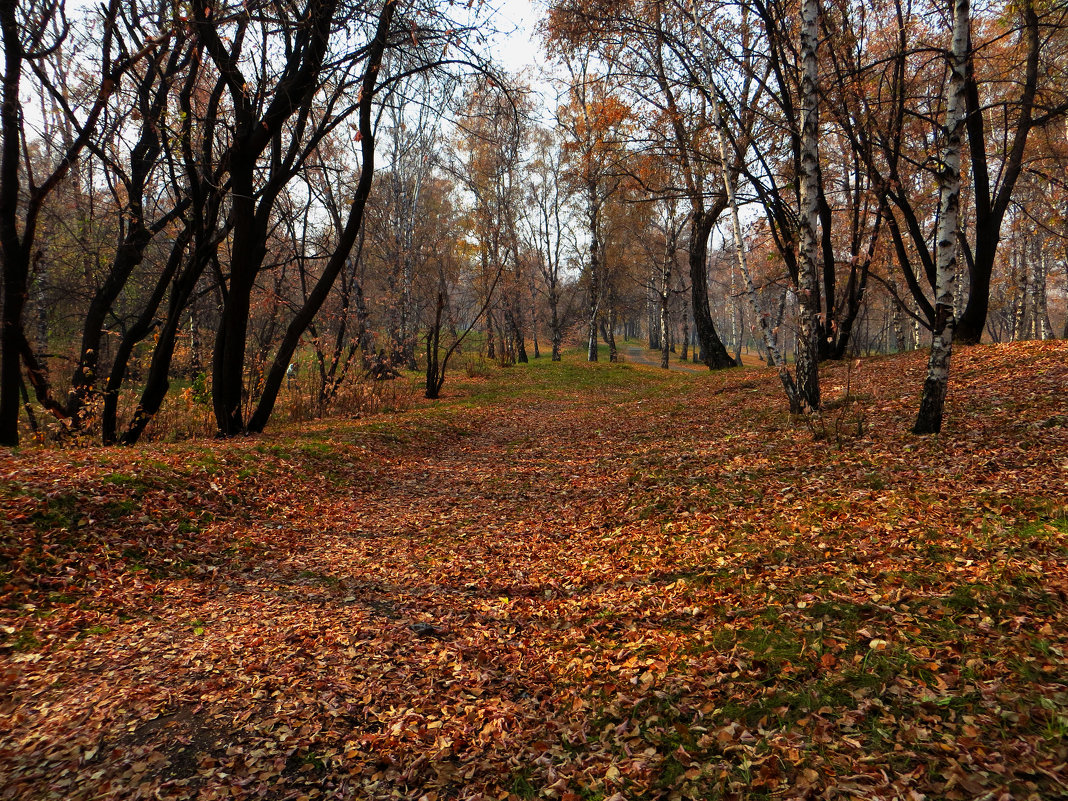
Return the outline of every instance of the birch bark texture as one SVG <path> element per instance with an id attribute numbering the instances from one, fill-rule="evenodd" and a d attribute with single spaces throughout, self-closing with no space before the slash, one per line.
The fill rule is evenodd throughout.
<path id="1" fill-rule="evenodd" d="M 954 314 L 954 299 L 956 287 L 957 235 L 961 178 L 961 148 L 966 119 L 965 86 L 970 33 L 970 0 L 955 0 L 953 15 L 950 85 L 946 114 L 945 143 L 938 167 L 938 180 L 940 196 L 940 212 L 936 243 L 936 280 L 935 313 L 929 362 L 918 414 L 912 433 L 922 435 L 941 431 L 956 320 Z"/>
<path id="2" fill-rule="evenodd" d="M 802 67 L 800 91 L 801 111 L 799 264 L 798 279 L 799 311 L 796 362 L 797 386 L 802 402 L 811 411 L 820 407 L 820 393 L 818 375 L 819 344 L 818 340 L 820 328 L 817 324 L 819 309 L 817 260 L 819 244 L 816 231 L 819 207 L 818 122 L 818 102 L 817 98 L 818 64 L 817 60 L 819 5 L 818 0 L 803 0 L 801 6 L 800 52 Z"/>

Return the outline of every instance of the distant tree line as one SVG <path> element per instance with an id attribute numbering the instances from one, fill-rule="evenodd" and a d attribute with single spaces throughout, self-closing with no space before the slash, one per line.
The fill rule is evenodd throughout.
<path id="1" fill-rule="evenodd" d="M 472 347 L 499 364 L 560 355 L 566 341 L 582 341 L 588 360 L 619 358 L 622 340 L 642 340 L 667 368 L 672 354 L 718 369 L 735 365 L 746 347 L 778 369 L 793 412 L 811 413 L 819 407 L 818 361 L 935 344 L 917 431 L 939 430 L 952 342 L 1052 337 L 1065 326 L 1065 269 L 1068 264 L 1068 7 L 1036 0 L 972 9 L 969 3 L 724 0 L 557 0 L 543 30 L 557 70 L 548 78 L 505 76 L 475 44 L 491 23 L 476 6 L 429 0 L 320 0 L 163 6 L 116 0 L 75 13 L 60 0 L 0 0 L 5 66 L 0 132 L 0 255 L 3 261 L 0 444 L 15 445 L 44 409 L 59 430 L 130 445 L 150 430 L 176 379 L 207 399 L 220 436 L 263 431 L 295 370 L 314 377 L 317 414 L 337 405 L 347 383 L 421 369 L 428 398 L 439 395 L 455 355 Z"/>
<path id="2" fill-rule="evenodd" d="M 804 407 L 819 406 L 814 360 L 846 356 L 855 341 L 858 323 L 872 313 L 872 289 L 890 298 L 889 323 L 899 348 L 906 344 L 904 321 L 911 320 L 943 343 L 1053 335 L 1047 287 L 1051 276 L 1065 271 L 1068 78 L 1068 6 L 1034 0 L 972 8 L 964 2 L 914 3 L 886 0 L 860 4 L 834 0 L 620 0 L 556 0 L 550 13 L 549 35 L 568 60 L 595 61 L 602 93 L 631 105 L 646 152 L 662 152 L 674 176 L 652 192 L 684 198 L 689 212 L 688 252 L 694 316 L 704 359 L 712 368 L 723 364 L 723 348 L 705 295 L 708 239 L 735 194 L 748 229 L 734 247 L 752 251 L 758 285 L 780 282 L 794 295 L 798 390 Z M 757 298 L 754 315 L 778 320 L 774 298 Z M 938 430 L 940 404 L 916 430 Z"/>

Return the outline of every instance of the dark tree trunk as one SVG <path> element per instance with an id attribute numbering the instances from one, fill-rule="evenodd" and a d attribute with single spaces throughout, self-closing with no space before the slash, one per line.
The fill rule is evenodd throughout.
<path id="1" fill-rule="evenodd" d="M 272 158 L 270 180 L 257 192 L 256 181 L 261 157 L 276 140 L 280 131 L 297 115 L 296 127 L 303 129 L 328 47 L 330 27 L 335 23 L 337 0 L 324 0 L 309 6 L 306 18 L 296 30 L 286 66 L 262 115 L 236 67 L 231 48 L 237 45 L 221 40 L 209 7 L 193 4 L 196 31 L 226 83 L 232 103 L 236 130 L 227 157 L 230 181 L 232 239 L 229 282 L 213 353 L 213 404 L 219 436 L 232 436 L 245 431 L 242 411 L 246 349 L 252 290 L 266 254 L 266 240 L 275 203 L 284 185 L 285 172 L 293 166 L 276 152 Z M 394 3 L 386 2 L 382 14 L 392 16 Z M 273 396 L 264 405 L 262 396 L 259 408 L 273 408 Z"/>
<path id="2" fill-rule="evenodd" d="M 396 2 L 386 1 L 381 10 L 375 37 L 369 48 L 362 86 L 359 113 L 362 161 L 360 177 L 345 227 L 327 265 L 308 298 L 289 325 L 269 371 L 257 406 L 248 424 L 248 431 L 262 432 L 270 417 L 289 364 L 302 335 L 321 307 L 342 268 L 347 260 L 361 228 L 367 200 L 371 190 L 374 168 L 374 133 L 372 117 L 372 103 L 389 31 L 396 6 Z"/>
<path id="3" fill-rule="evenodd" d="M 707 257 L 708 239 L 719 215 L 719 210 L 702 214 L 695 213 L 691 222 L 689 264 L 694 323 L 701 349 L 702 361 L 711 369 L 722 369 L 736 366 L 717 333 L 711 315 L 708 296 Z"/>
<path id="4" fill-rule="evenodd" d="M 112 44 L 119 4 L 113 0 L 106 7 L 102 30 L 101 60 L 102 68 L 98 90 L 76 136 L 67 147 L 59 165 L 40 185 L 33 186 L 25 199 L 24 214 L 20 221 L 20 176 L 23 140 L 20 89 L 22 74 L 28 60 L 40 55 L 24 51 L 23 37 L 42 39 L 62 11 L 62 4 L 47 4 L 28 9 L 24 20 L 19 21 L 19 0 L 0 0 L 0 38 L 3 44 L 3 87 L 0 99 L 0 259 L 2 263 L 4 300 L 0 318 L 0 445 L 17 446 L 21 383 L 21 364 L 25 364 L 28 377 L 38 399 L 57 417 L 66 417 L 65 407 L 52 398 L 45 370 L 38 360 L 25 336 L 23 319 L 27 297 L 30 262 L 35 240 L 38 216 L 47 197 L 65 178 L 87 144 L 121 78 L 130 67 L 154 48 L 158 41 L 149 43 L 135 54 L 113 59 Z M 23 22 L 33 27 L 24 32 Z"/>
<path id="5" fill-rule="evenodd" d="M 427 336 L 427 361 L 425 387 L 425 398 L 430 399 L 437 399 L 445 380 L 444 366 L 441 362 L 439 348 L 442 315 L 445 305 L 444 281 L 439 290 L 435 310 L 435 318 Z"/>
<path id="6" fill-rule="evenodd" d="M 231 217 L 233 232 L 230 266 L 230 280 L 213 352 L 212 397 L 219 436 L 232 436 L 244 432 L 242 409 L 246 345 L 252 293 L 256 275 L 266 254 L 267 219 L 257 213 L 254 197 L 255 155 L 244 153 L 234 158 L 231 169 L 232 185 L 232 204 Z"/>
<path id="7" fill-rule="evenodd" d="M 124 183 L 128 201 L 123 216 L 128 228 L 117 248 L 107 277 L 92 298 L 83 325 L 79 360 L 71 381 L 67 412 L 76 428 L 81 424 L 85 405 L 97 382 L 100 359 L 100 350 L 106 318 L 134 270 L 142 263 L 145 250 L 155 236 L 182 213 L 187 203 L 180 203 L 150 227 L 144 220 L 144 191 L 163 149 L 158 131 L 160 118 L 167 103 L 170 85 L 168 80 L 185 62 L 181 48 L 174 48 L 162 73 L 152 60 L 148 60 L 146 74 L 138 88 L 137 106 L 142 121 L 139 139 L 132 149 L 129 180 Z"/>
<path id="8" fill-rule="evenodd" d="M 178 332 L 187 307 L 201 275 L 215 256 L 215 243 L 213 238 L 202 239 L 194 250 L 185 268 L 172 284 L 167 316 L 158 334 L 144 388 L 130 424 L 118 440 L 121 445 L 132 445 L 138 441 L 149 423 L 158 411 L 169 389 L 169 374 Z M 108 392 L 106 398 L 111 398 L 112 404 L 117 402 L 118 383 L 114 392 Z M 122 376 L 118 375 L 115 380 L 121 381 Z M 110 413 L 114 419 L 114 409 Z"/>
<path id="9" fill-rule="evenodd" d="M 988 314 L 991 279 L 1003 220 L 1016 184 L 1022 172 L 1027 140 L 1034 123 L 1033 113 L 1039 78 L 1039 57 L 1041 52 L 1040 21 L 1032 0 L 1025 0 L 1018 6 L 1024 22 L 1022 37 L 1026 43 L 1027 55 L 1019 104 L 1019 110 L 1003 165 L 999 168 L 1001 183 L 992 196 L 986 147 L 986 126 L 974 66 L 974 53 L 969 49 L 964 91 L 967 113 L 966 124 L 974 190 L 975 237 L 974 253 L 970 261 L 970 277 L 968 301 L 957 323 L 955 338 L 963 344 L 979 344 Z"/>
<path id="10" fill-rule="evenodd" d="M 102 440 L 105 445 L 115 444 L 117 437 L 117 412 L 119 392 L 124 381 L 130 358 L 136 345 L 144 339 L 152 329 L 156 313 L 166 293 L 166 290 L 183 259 L 186 248 L 191 238 L 191 229 L 186 227 L 180 234 L 173 246 L 168 262 L 140 316 L 125 333 L 118 348 L 104 392 L 104 400 L 102 416 Z M 184 304 L 179 309 L 184 308 Z"/>

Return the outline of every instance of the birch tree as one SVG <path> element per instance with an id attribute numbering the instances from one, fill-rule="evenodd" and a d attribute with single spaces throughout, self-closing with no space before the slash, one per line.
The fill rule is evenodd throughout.
<path id="1" fill-rule="evenodd" d="M 800 95 L 801 109 L 800 165 L 801 171 L 798 292 L 799 304 L 798 340 L 796 354 L 797 388 L 802 402 L 810 409 L 818 409 L 820 405 L 818 370 L 819 348 L 819 329 L 817 319 L 819 312 L 817 262 L 819 245 L 816 234 L 819 208 L 819 180 L 818 143 L 819 133 L 817 97 L 818 66 L 817 61 L 819 0 L 802 0 L 800 43 L 802 74 Z"/>
<path id="2" fill-rule="evenodd" d="M 386 178 L 389 192 L 385 194 L 388 228 L 387 280 L 392 294 L 388 324 L 392 343 L 391 362 L 396 365 L 403 364 L 414 371 L 418 317 L 414 292 L 415 274 L 422 265 L 416 263 L 418 255 L 416 236 L 420 216 L 423 212 L 421 201 L 424 185 L 431 175 L 436 159 L 442 118 L 451 100 L 452 85 L 437 86 L 431 76 L 421 73 L 408 77 L 394 88 L 385 104 L 385 116 L 388 121 L 388 145 L 386 149 L 389 165 Z"/>
<path id="3" fill-rule="evenodd" d="M 604 217 L 606 204 L 619 191 L 625 171 L 623 165 L 623 142 L 630 132 L 631 109 L 614 95 L 608 85 L 608 76 L 594 74 L 589 56 L 567 61 L 572 78 L 568 101 L 561 106 L 557 115 L 557 122 L 564 135 L 565 173 L 574 190 L 582 198 L 583 214 L 588 242 L 584 273 L 587 294 L 586 323 L 587 360 L 593 362 L 598 361 L 599 320 L 607 289 L 604 232 Z"/>
<path id="4" fill-rule="evenodd" d="M 953 18 L 949 94 L 946 112 L 945 141 L 937 174 L 939 186 L 939 221 L 936 243 L 936 289 L 931 351 L 917 419 L 913 429 L 916 434 L 937 433 L 941 430 L 955 326 L 954 303 L 956 277 L 958 216 L 960 203 L 961 169 L 961 148 L 966 119 L 965 90 L 969 53 L 970 21 L 970 0 L 955 0 Z"/>
<path id="5" fill-rule="evenodd" d="M 745 293 L 753 314 L 758 322 L 762 340 L 769 359 L 775 368 L 785 391 L 792 413 L 799 414 L 806 410 L 804 400 L 788 368 L 775 340 L 767 315 L 761 308 L 754 283 L 749 269 L 746 249 L 735 190 L 730 172 L 724 167 L 721 171 L 731 215 L 731 226 L 737 263 L 745 285 Z M 727 152 L 718 101 L 713 99 L 716 132 L 722 163 L 726 164 Z M 808 410 L 815 408 L 809 405 Z"/>

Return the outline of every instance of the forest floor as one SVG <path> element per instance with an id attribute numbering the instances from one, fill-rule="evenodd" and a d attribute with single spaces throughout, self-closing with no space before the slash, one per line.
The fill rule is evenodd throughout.
<path id="1" fill-rule="evenodd" d="M 620 349 L 625 363 L 649 366 L 660 367 L 661 361 L 660 351 L 650 350 L 641 345 L 627 344 Z M 681 359 L 681 354 L 672 352 L 669 359 L 669 370 L 696 373 L 707 373 L 707 367 L 699 362 Z M 758 354 L 747 351 L 741 355 L 742 364 L 747 367 L 762 367 L 766 365 Z"/>
<path id="2" fill-rule="evenodd" d="M 955 352 L 945 433 L 926 439 L 909 435 L 925 365 L 923 352 L 826 367 L 824 418 L 812 426 L 789 419 L 774 373 L 759 368 L 696 375 L 629 364 L 538 363 L 447 384 L 448 398 L 398 414 L 275 429 L 260 437 L 119 449 L 25 450 L 0 456 L 0 799 L 486 798 L 613 799 L 663 798 L 1052 799 L 1068 794 L 1068 342 L 968 348 Z"/>

